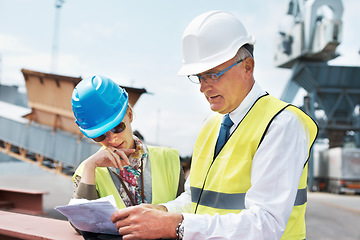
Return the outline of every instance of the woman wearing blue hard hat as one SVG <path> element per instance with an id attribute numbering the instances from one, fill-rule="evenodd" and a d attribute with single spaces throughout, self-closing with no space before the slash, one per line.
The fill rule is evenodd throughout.
<path id="1" fill-rule="evenodd" d="M 87 137 L 101 144 L 100 150 L 82 162 L 73 176 L 74 186 L 74 198 L 95 199 L 113 194 L 118 208 L 123 208 L 144 203 L 151 203 L 155 204 L 162 203 L 175 199 L 183 190 L 184 181 L 184 174 L 181 168 L 178 151 L 174 149 L 163 147 L 146 146 L 132 132 L 131 123 L 133 119 L 133 112 L 128 102 L 128 93 L 110 79 L 103 76 L 92 76 L 81 81 L 75 88 L 72 95 L 72 108 L 80 131 Z"/>

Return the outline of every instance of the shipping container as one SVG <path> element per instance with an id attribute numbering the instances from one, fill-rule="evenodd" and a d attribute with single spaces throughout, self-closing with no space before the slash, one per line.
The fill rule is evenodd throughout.
<path id="1" fill-rule="evenodd" d="M 314 153 L 314 185 L 313 190 L 327 191 L 334 193 L 344 193 L 349 192 L 360 193 L 360 148 L 344 148 L 338 147 L 320 151 Z"/>

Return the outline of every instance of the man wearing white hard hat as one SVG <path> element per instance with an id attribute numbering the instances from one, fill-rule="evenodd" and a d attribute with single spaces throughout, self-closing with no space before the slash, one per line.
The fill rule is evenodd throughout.
<path id="1" fill-rule="evenodd" d="M 166 238 L 191 239 L 306 239 L 305 219 L 308 159 L 311 147 L 315 140 L 318 130 L 316 123 L 307 115 L 296 107 L 274 98 L 261 88 L 254 78 L 254 57 L 253 52 L 255 40 L 246 30 L 240 21 L 228 12 L 218 11 L 211 11 L 196 17 L 187 27 L 183 36 L 183 64 L 178 75 L 185 75 L 194 83 L 200 84 L 200 92 L 204 94 L 213 113 L 205 122 L 199 134 L 194 147 L 190 175 L 185 184 L 185 192 L 173 201 L 159 205 L 144 205 L 131 209 L 121 210 L 114 213 L 112 219 L 125 239 L 147 239 Z M 149 224 L 149 219 L 153 220 L 154 224 Z"/>

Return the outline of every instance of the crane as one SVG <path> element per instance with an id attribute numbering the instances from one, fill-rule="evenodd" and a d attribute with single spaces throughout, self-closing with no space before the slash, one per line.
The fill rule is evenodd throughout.
<path id="1" fill-rule="evenodd" d="M 277 67 L 291 69 L 292 73 L 280 99 L 291 103 L 301 87 L 308 93 L 304 98 L 304 105 L 300 107 L 306 112 L 318 123 L 319 129 L 318 139 L 328 139 L 327 155 L 331 157 L 334 152 L 338 156 L 332 159 L 339 158 L 344 147 L 351 147 L 360 157 L 360 66 L 338 66 L 328 65 L 329 61 L 339 56 L 336 50 L 342 39 L 342 16 L 344 8 L 341 0 L 288 0 L 287 13 L 292 20 L 290 26 L 286 29 L 281 29 L 277 35 L 275 46 L 274 62 Z M 337 177 L 330 176 L 328 171 L 324 176 L 331 191 L 337 192 L 344 188 L 344 180 Z M 352 178 L 360 179 L 360 168 L 360 159 L 351 157 L 352 167 L 347 170 L 347 174 L 353 173 Z M 316 164 L 311 155 L 309 169 L 309 186 L 312 190 L 314 186 L 314 168 Z M 322 170 L 326 171 L 331 168 L 329 161 L 327 166 L 321 164 Z M 340 151 L 333 151 L 336 147 Z"/>
<path id="2" fill-rule="evenodd" d="M 275 65 L 284 68 L 292 68 L 296 61 L 302 60 L 326 62 L 339 56 L 335 51 L 337 46 L 340 44 L 342 36 L 342 22 L 343 6 L 341 0 L 290 0 L 288 6 L 287 14 L 293 17 L 293 21 L 291 29 L 286 32 L 282 31 L 279 31 L 276 47 L 276 51 L 274 57 Z"/>

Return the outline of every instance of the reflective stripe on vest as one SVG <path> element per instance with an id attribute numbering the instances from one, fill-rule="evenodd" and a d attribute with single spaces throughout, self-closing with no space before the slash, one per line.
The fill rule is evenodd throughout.
<path id="1" fill-rule="evenodd" d="M 231 194 L 216 192 L 205 190 L 201 193 L 201 188 L 191 187 L 191 196 L 192 202 L 196 202 L 199 198 L 201 194 L 202 195 L 200 200 L 199 205 L 203 205 L 208 207 L 222 209 L 233 209 L 240 210 L 245 209 L 245 197 L 246 193 L 235 193 Z M 295 201 L 294 206 L 302 205 L 307 202 L 307 188 L 302 189 L 298 189 Z"/>

